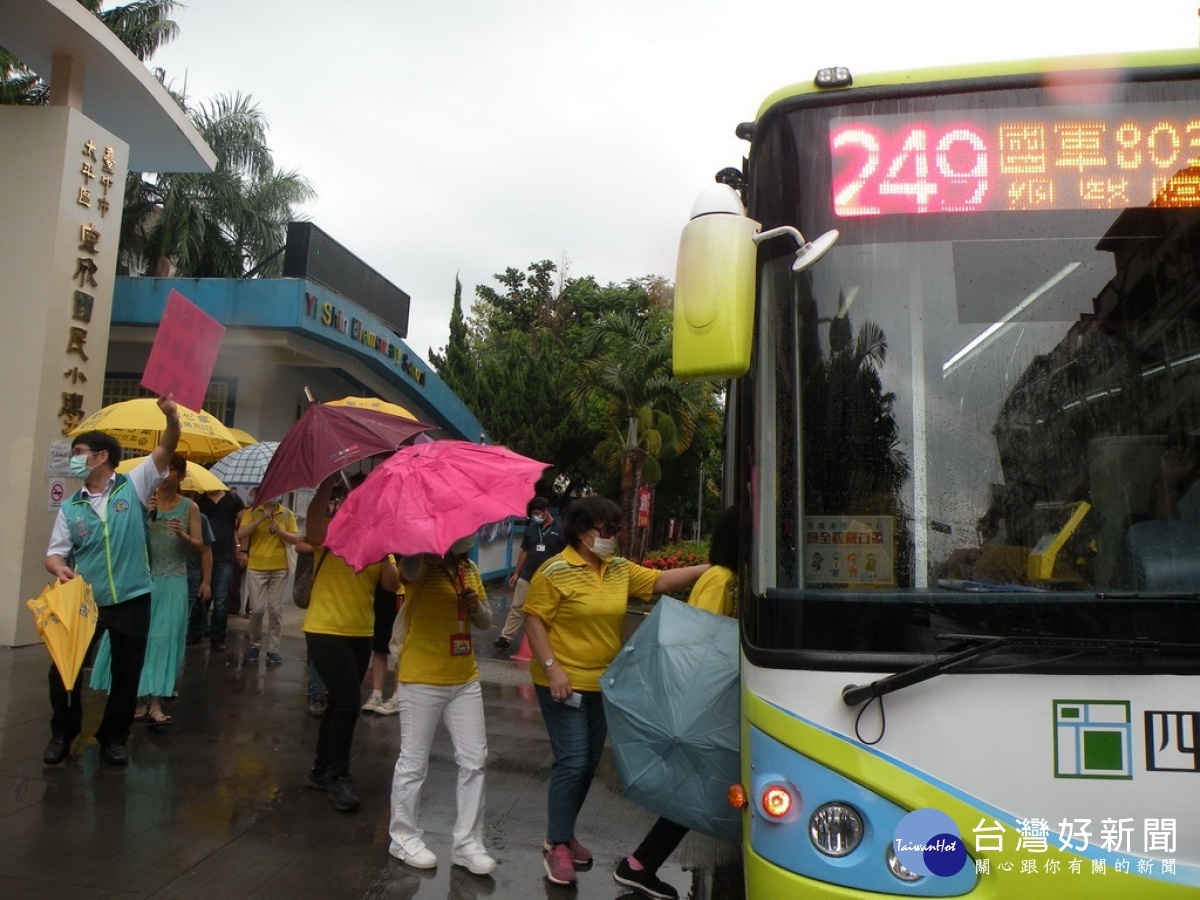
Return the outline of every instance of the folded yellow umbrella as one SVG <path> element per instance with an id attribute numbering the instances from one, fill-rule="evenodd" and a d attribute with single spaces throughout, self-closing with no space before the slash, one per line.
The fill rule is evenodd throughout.
<path id="1" fill-rule="evenodd" d="M 198 464 L 188 460 L 185 477 L 180 485 L 180 490 L 201 493 L 212 491 L 228 490 L 228 486 L 209 470 Z M 136 457 L 123 460 L 117 467 L 116 471 L 126 475 L 143 461 L 144 457 Z"/>
<path id="2" fill-rule="evenodd" d="M 81 670 L 97 624 L 98 608 L 94 600 L 91 586 L 78 576 L 67 582 L 56 582 L 47 586 L 38 598 L 26 601 L 27 607 L 33 612 L 38 629 L 67 690 L 71 691 Z"/>

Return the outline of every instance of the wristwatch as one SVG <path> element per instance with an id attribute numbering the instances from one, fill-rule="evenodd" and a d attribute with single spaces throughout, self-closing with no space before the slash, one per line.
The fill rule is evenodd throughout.
<path id="1" fill-rule="evenodd" d="M 551 658 L 547 659 L 542 663 L 547 670 L 551 667 L 557 662 L 556 658 L 551 657 Z"/>

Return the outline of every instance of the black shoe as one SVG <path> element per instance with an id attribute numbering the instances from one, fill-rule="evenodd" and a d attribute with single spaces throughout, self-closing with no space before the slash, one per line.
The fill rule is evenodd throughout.
<path id="1" fill-rule="evenodd" d="M 511 645 L 511 641 L 502 636 L 493 641 L 493 647 L 499 650 L 507 650 Z"/>
<path id="2" fill-rule="evenodd" d="M 44 750 L 43 759 L 44 764 L 49 765 L 55 765 L 63 762 L 69 754 L 71 739 L 60 737 L 52 737 Z"/>
<path id="3" fill-rule="evenodd" d="M 186 646 L 192 646 L 199 645 L 203 639 L 198 636 L 188 636 L 186 639 Z"/>
<path id="4" fill-rule="evenodd" d="M 653 873 L 646 869 L 635 870 L 630 867 L 627 859 L 622 859 L 614 874 L 614 880 L 618 883 L 655 900 L 678 900 L 679 895 L 677 890 L 669 884 L 661 880 Z"/>
<path id="5" fill-rule="evenodd" d="M 100 753 L 101 759 L 114 766 L 127 766 L 129 757 L 125 746 L 120 744 L 110 744 L 101 747 Z"/>
<path id="6" fill-rule="evenodd" d="M 309 771 L 307 778 L 307 784 L 310 788 L 326 792 L 329 788 L 329 778 L 328 773 L 324 768 L 320 768 L 313 766 Z"/>
<path id="7" fill-rule="evenodd" d="M 352 811 L 360 806 L 360 800 L 355 792 L 352 778 L 348 775 L 343 775 L 330 780 L 328 790 L 330 798 L 335 808 L 341 811 Z"/>

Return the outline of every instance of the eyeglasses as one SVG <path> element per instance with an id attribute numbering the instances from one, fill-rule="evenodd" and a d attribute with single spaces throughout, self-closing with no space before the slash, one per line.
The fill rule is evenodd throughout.
<path id="1" fill-rule="evenodd" d="M 619 526 L 606 525 L 604 526 L 597 526 L 589 530 L 596 532 L 599 537 L 607 539 L 615 537 L 619 530 Z"/>
<path id="2" fill-rule="evenodd" d="M 89 456 L 99 452 L 98 450 L 94 450 L 83 446 L 78 446 L 73 449 L 72 456 Z"/>

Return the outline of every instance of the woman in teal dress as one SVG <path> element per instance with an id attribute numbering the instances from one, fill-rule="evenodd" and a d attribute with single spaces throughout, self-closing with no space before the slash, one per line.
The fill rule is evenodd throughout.
<path id="1" fill-rule="evenodd" d="M 186 459 L 177 453 L 171 460 L 169 474 L 161 483 L 150 504 L 149 532 L 151 572 L 153 580 L 150 629 L 138 692 L 142 699 L 134 719 L 145 719 L 150 726 L 171 725 L 171 717 L 163 713 L 161 701 L 173 693 L 177 674 L 183 661 L 188 613 L 187 552 L 203 548 L 199 509 L 191 500 L 179 495 L 179 486 L 186 473 Z M 91 682 L 93 689 L 108 690 L 111 653 L 106 634 L 98 651 Z"/>

